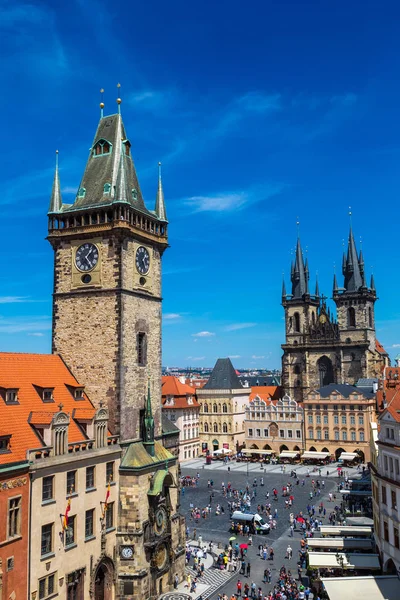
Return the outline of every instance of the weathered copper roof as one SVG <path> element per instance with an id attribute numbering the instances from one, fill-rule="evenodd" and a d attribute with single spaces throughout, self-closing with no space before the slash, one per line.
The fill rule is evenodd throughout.
<path id="1" fill-rule="evenodd" d="M 150 456 L 150 455 L 145 448 L 142 442 L 135 442 L 130 445 L 122 461 L 121 468 L 141 469 L 171 460 L 175 460 L 175 458 L 167 449 L 162 446 L 161 442 L 155 440 L 154 445 L 154 456 Z"/>

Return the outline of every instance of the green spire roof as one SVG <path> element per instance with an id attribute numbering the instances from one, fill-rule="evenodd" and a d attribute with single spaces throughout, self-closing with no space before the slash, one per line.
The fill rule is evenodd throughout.
<path id="1" fill-rule="evenodd" d="M 151 456 L 154 456 L 154 428 L 155 430 L 154 420 L 152 412 L 151 400 L 150 383 L 150 378 L 148 381 L 148 389 L 144 420 L 144 436 L 143 443 L 146 449 Z"/>
<path id="2" fill-rule="evenodd" d="M 49 208 L 48 214 L 57 213 L 61 212 L 62 208 L 62 200 L 61 193 L 59 176 L 58 159 L 58 149 L 56 152 L 56 162 L 54 178 L 52 191 Z"/>
<path id="3" fill-rule="evenodd" d="M 155 213 L 159 220 L 167 222 L 167 218 L 165 204 L 163 189 L 162 185 L 161 168 L 161 162 L 158 163 L 159 168 L 158 181 L 158 187 L 156 199 Z"/>

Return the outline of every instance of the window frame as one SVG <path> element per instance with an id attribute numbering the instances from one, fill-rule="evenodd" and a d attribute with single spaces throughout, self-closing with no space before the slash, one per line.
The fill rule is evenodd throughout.
<path id="1" fill-rule="evenodd" d="M 85 511 L 85 540 L 91 539 L 95 537 L 95 509 L 93 508 Z M 88 521 L 88 516 L 91 515 L 91 531 L 92 532 L 88 533 L 88 527 L 87 529 Z"/>
<path id="2" fill-rule="evenodd" d="M 75 470 L 67 471 L 66 476 L 66 496 L 68 497 L 74 494 L 77 494 L 77 469 L 73 469 Z M 73 486 L 69 485 L 69 476 L 74 473 L 74 481 Z"/>
<path id="3" fill-rule="evenodd" d="M 50 476 L 43 477 L 42 480 L 42 503 L 44 503 L 54 501 L 54 475 L 48 475 Z M 49 497 L 45 497 L 45 484 L 49 479 L 51 483 L 51 494 Z"/>
<path id="4" fill-rule="evenodd" d="M 114 502 L 109 502 L 111 503 L 108 503 L 106 512 L 105 517 L 105 527 L 106 531 L 112 530 L 114 527 Z M 111 524 L 109 523 L 109 519 L 111 519 Z M 111 514 L 111 517 L 108 516 Z"/>
<path id="5" fill-rule="evenodd" d="M 94 465 L 90 465 L 86 467 L 85 478 L 86 491 L 88 491 L 96 489 L 96 470 Z M 91 480 L 89 480 L 89 483 L 92 483 L 92 485 L 88 485 L 88 477 L 89 473 L 91 473 Z"/>
<path id="6" fill-rule="evenodd" d="M 7 540 L 10 540 L 21 537 L 21 517 L 22 499 L 22 495 L 19 495 L 8 498 L 7 513 Z M 16 502 L 14 506 L 11 505 Z"/>
<path id="7" fill-rule="evenodd" d="M 49 555 L 54 553 L 54 522 L 50 522 L 52 523 L 47 523 L 41 526 L 41 552 L 40 556 L 45 557 Z M 43 538 L 44 534 L 44 529 L 46 528 L 50 528 L 50 540 L 49 538 L 50 544 L 49 548 L 46 547 L 44 552 Z"/>

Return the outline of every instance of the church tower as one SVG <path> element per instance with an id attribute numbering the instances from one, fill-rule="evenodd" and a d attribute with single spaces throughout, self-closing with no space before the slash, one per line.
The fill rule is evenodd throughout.
<path id="1" fill-rule="evenodd" d="M 89 396 L 97 407 L 102 400 L 108 403 L 112 432 L 125 440 L 137 439 L 140 434 L 140 420 L 143 416 L 148 377 L 153 381 L 153 411 L 156 437 L 160 435 L 161 411 L 161 257 L 168 245 L 166 212 L 160 171 L 155 209 L 148 209 L 144 202 L 131 153 L 131 144 L 127 136 L 120 112 L 100 119 L 79 188 L 73 205 L 62 203 L 57 163 L 48 217 L 48 238 L 54 250 L 53 330 L 52 337 L 53 352 L 60 354 L 77 377 L 84 382 Z"/>
<path id="2" fill-rule="evenodd" d="M 110 417 L 110 430 L 119 438 L 122 454 L 119 470 L 119 494 L 116 541 L 114 556 L 102 556 L 114 574 L 108 582 L 110 597 L 120 600 L 156 599 L 159 595 L 173 589 L 175 573 L 182 581 L 185 567 L 185 522 L 179 511 L 178 460 L 162 444 L 161 393 L 161 258 L 168 245 L 168 225 L 159 164 L 157 192 L 154 209 L 149 209 L 144 202 L 131 153 L 131 144 L 127 136 L 120 112 L 121 99 L 117 99 L 118 113 L 103 117 L 103 108 L 84 172 L 73 204 L 63 204 L 57 161 L 48 216 L 48 238 L 54 251 L 53 327 L 52 336 L 53 353 L 60 354 L 96 406 L 107 401 Z"/>
<path id="3" fill-rule="evenodd" d="M 320 301 L 318 283 L 314 295 L 310 295 L 309 286 L 309 276 L 308 259 L 304 260 L 300 237 L 298 237 L 297 242 L 295 260 L 291 267 L 291 294 L 286 294 L 286 287 L 283 281 L 282 294 L 282 305 L 285 311 L 285 322 L 286 340 L 283 346 L 284 351 L 282 373 L 283 379 L 282 383 L 286 392 L 297 401 L 301 401 L 303 394 L 303 388 L 307 388 L 307 372 L 305 358 L 303 350 L 304 336 L 317 319 L 317 314 Z"/>
<path id="4" fill-rule="evenodd" d="M 360 377 L 375 377 L 379 375 L 381 363 L 381 355 L 377 354 L 376 345 L 374 306 L 377 299 L 374 280 L 371 276 L 371 285 L 367 287 L 364 266 L 362 250 L 358 255 L 353 233 L 351 226 L 348 239 L 347 255 L 343 253 L 342 268 L 344 279 L 343 288 L 338 287 L 336 280 L 334 281 L 333 298 L 337 308 L 337 316 L 340 334 L 340 340 L 343 345 L 342 354 L 342 376 L 344 381 L 349 382 Z"/>

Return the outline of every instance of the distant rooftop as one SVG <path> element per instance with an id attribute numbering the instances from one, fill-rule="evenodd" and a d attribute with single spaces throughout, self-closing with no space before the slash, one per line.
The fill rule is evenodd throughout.
<path id="1" fill-rule="evenodd" d="M 217 360 L 209 379 L 202 389 L 239 389 L 243 387 L 229 358 L 221 358 Z"/>

